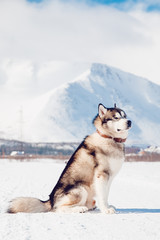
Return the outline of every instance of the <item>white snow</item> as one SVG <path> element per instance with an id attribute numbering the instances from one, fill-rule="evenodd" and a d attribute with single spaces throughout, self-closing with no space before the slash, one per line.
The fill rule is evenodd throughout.
<path id="1" fill-rule="evenodd" d="M 42 239 L 51 240 L 82 240 L 86 240 L 90 239 L 95 240 L 99 239 L 104 240 L 153 240 L 160 240 L 160 181 L 160 163 L 124 163 L 120 172 L 113 182 L 111 189 L 109 200 L 110 204 L 115 206 L 117 210 L 117 214 L 111 215 L 105 215 L 100 213 L 98 209 L 84 214 L 67 214 L 45 213 L 30 214 L 20 213 L 14 215 L 5 213 L 9 202 L 12 198 L 20 196 L 30 196 L 39 198 L 43 200 L 47 199 L 59 176 L 65 165 L 65 162 L 48 160 L 29 162 L 23 162 L 0 160 L 0 235 L 0 239 L 7 240 L 38 240 Z"/>
<path id="2" fill-rule="evenodd" d="M 146 152 L 153 153 L 155 153 L 160 154 L 160 147 L 155 146 L 151 146 L 143 150 Z"/>

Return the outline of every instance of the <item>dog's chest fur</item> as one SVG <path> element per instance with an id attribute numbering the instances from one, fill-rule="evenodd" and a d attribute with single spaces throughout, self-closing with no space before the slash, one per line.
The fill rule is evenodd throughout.
<path id="1" fill-rule="evenodd" d="M 123 143 L 117 143 L 115 142 L 111 139 L 105 139 L 96 134 L 95 134 L 93 135 L 92 136 L 92 143 L 94 143 L 96 152 L 96 157 L 95 162 L 96 160 L 97 164 L 101 170 L 102 171 L 109 171 L 111 175 L 115 175 L 120 169 L 124 161 L 124 147 Z"/>

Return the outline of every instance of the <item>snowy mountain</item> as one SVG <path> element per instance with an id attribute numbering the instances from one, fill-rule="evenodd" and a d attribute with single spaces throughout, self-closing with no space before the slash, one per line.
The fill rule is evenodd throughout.
<path id="1" fill-rule="evenodd" d="M 139 144 L 160 145 L 160 86 L 153 83 L 145 79 L 103 64 L 93 63 L 89 69 L 73 81 L 67 83 L 49 93 L 49 97 L 42 109 L 37 115 L 31 126 L 29 133 L 31 139 L 35 141 L 80 141 L 87 135 L 93 132 L 94 128 L 92 124 L 92 120 L 97 113 L 97 108 L 99 103 L 103 103 L 107 107 L 112 107 L 115 102 L 117 106 L 125 110 L 129 119 L 133 121 L 133 126 L 130 132 L 127 144 Z"/>
<path id="2" fill-rule="evenodd" d="M 155 146 L 151 146 L 149 147 L 145 149 L 144 148 L 144 152 L 151 153 L 155 153 L 160 154 L 160 147 Z"/>

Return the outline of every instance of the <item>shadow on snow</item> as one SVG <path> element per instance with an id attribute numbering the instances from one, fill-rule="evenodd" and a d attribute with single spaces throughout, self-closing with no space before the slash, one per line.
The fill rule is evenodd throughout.
<path id="1" fill-rule="evenodd" d="M 127 208 L 125 209 L 116 209 L 116 212 L 119 214 L 136 213 L 160 213 L 160 209 L 155 209 L 141 208 Z"/>
<path id="2" fill-rule="evenodd" d="M 146 213 L 160 213 L 160 209 L 156 209 L 142 208 L 117 208 L 116 210 L 116 214 L 126 214 L 133 213 L 137 214 Z M 89 211 L 89 212 L 94 214 L 95 213 L 100 213 L 100 210 L 96 208 L 96 209 Z"/>

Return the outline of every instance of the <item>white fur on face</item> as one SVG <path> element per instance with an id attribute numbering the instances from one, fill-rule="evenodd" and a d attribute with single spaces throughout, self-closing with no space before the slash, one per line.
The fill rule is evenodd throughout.
<path id="1" fill-rule="evenodd" d="M 116 111 L 115 118 L 121 118 L 121 115 L 117 112 Z"/>
<path id="2" fill-rule="evenodd" d="M 125 113 L 122 111 L 121 112 L 121 116 L 124 117 L 125 117 Z"/>
<path id="3" fill-rule="evenodd" d="M 117 111 L 115 114 L 116 119 L 117 118 L 121 118 L 121 116 Z"/>
<path id="4" fill-rule="evenodd" d="M 124 131 L 128 129 L 127 125 L 127 121 L 129 120 L 125 119 L 120 119 L 117 121 L 110 121 L 108 122 L 108 126 L 111 130 L 115 132 L 119 132 Z"/>

